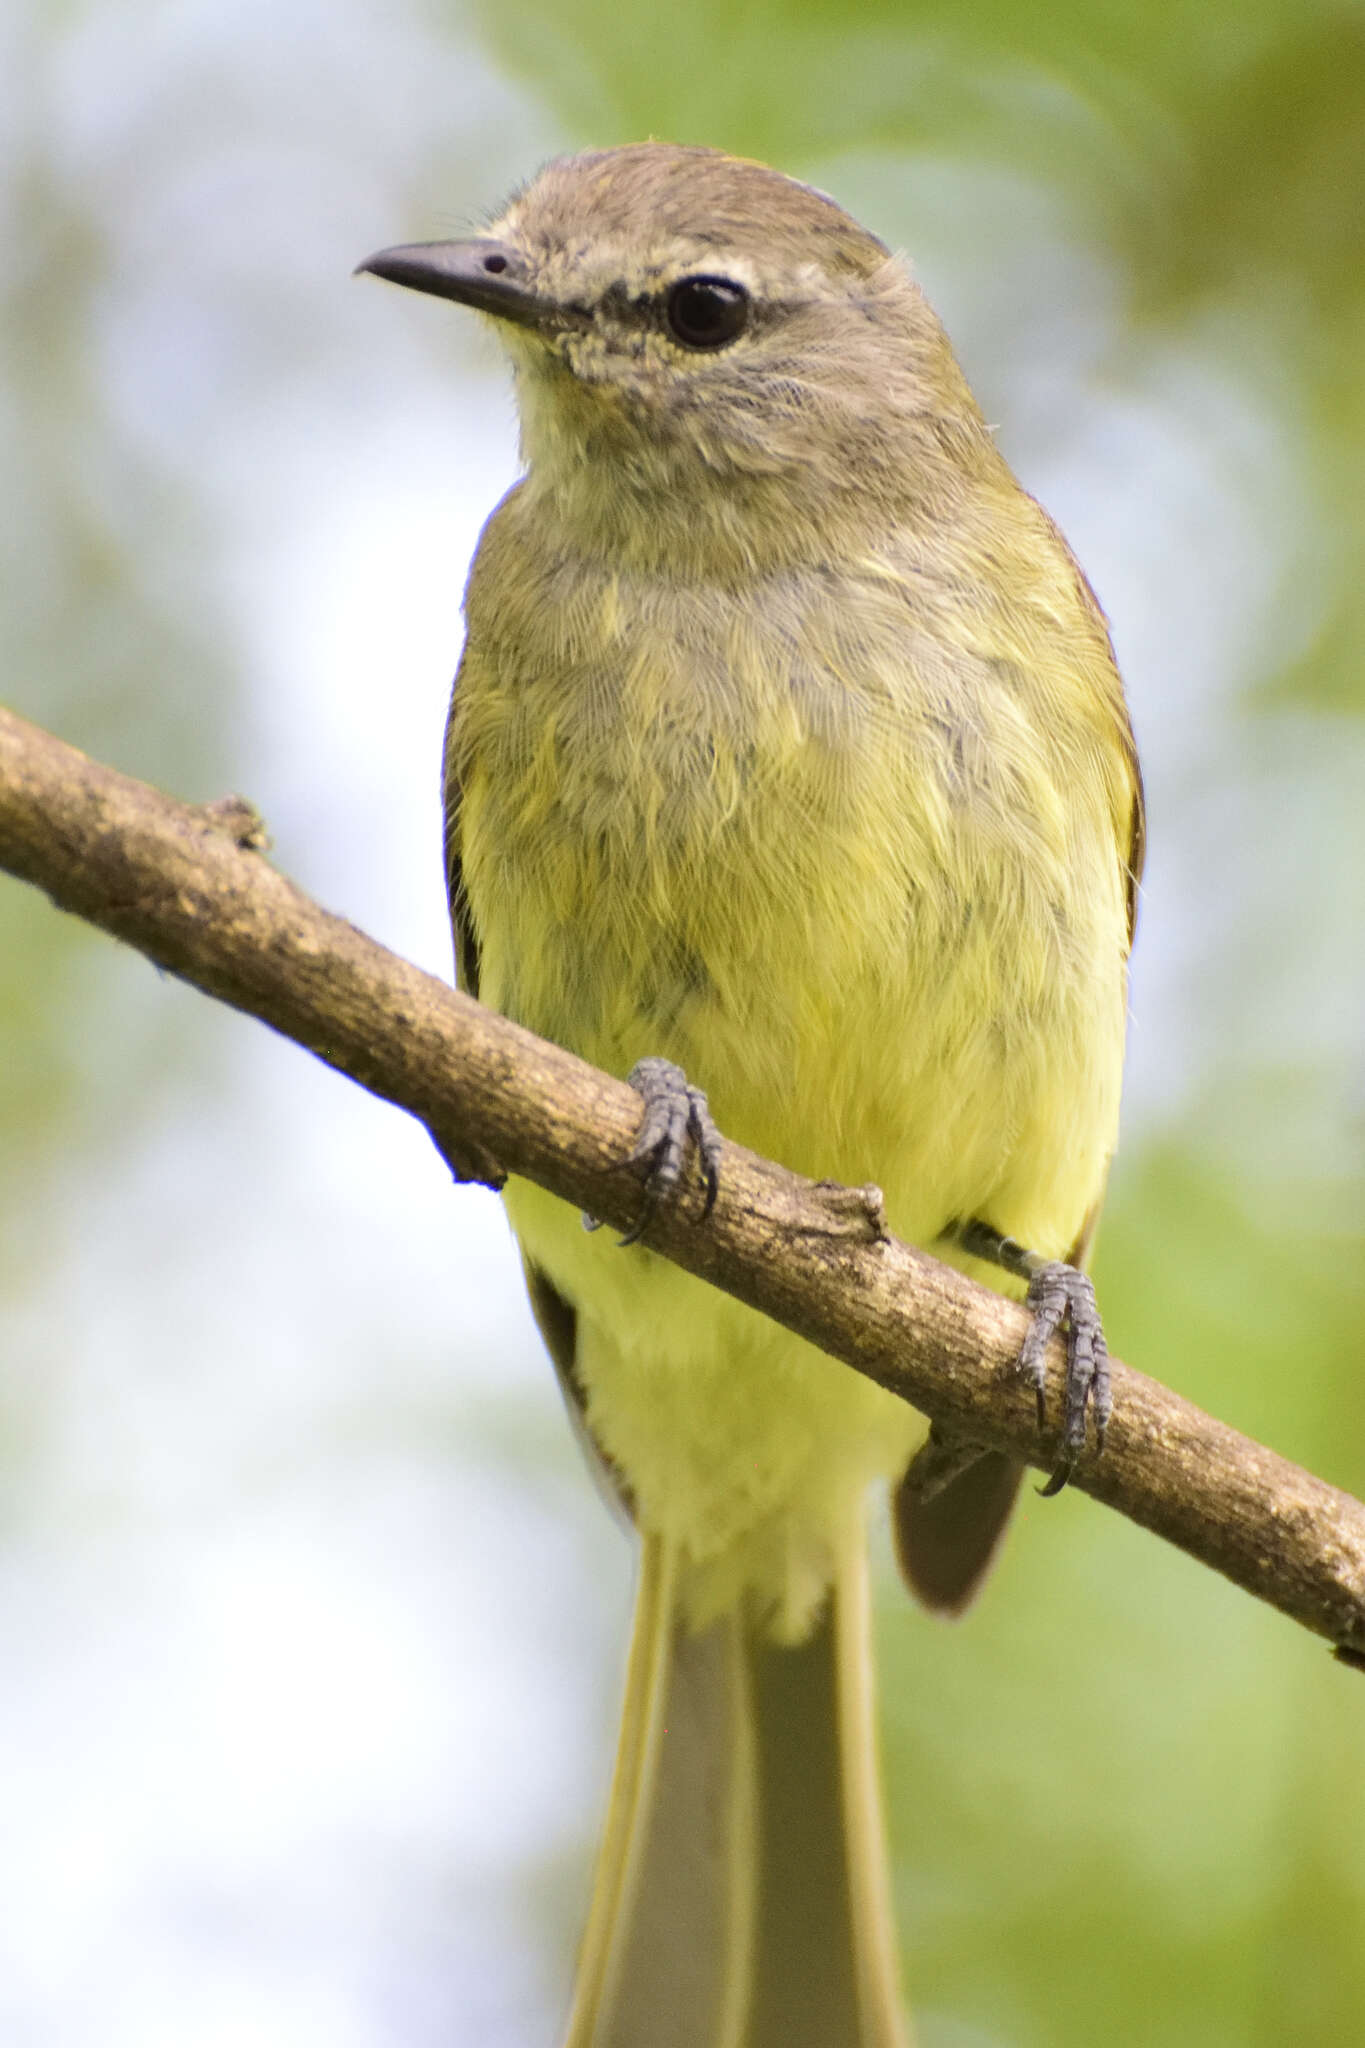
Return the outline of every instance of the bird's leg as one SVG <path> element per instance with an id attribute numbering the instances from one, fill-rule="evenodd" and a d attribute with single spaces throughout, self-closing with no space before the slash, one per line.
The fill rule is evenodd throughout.
<path id="1" fill-rule="evenodd" d="M 977 1219 L 954 1227 L 953 1234 L 964 1250 L 1027 1282 L 1027 1305 L 1033 1317 L 1019 1357 L 1019 1371 L 1035 1388 L 1040 1428 L 1045 1420 L 1045 1353 L 1053 1333 L 1066 1323 L 1065 1411 L 1059 1451 L 1043 1495 L 1054 1495 L 1064 1487 L 1085 1444 L 1087 1408 L 1093 1416 L 1096 1450 L 1101 1451 L 1112 1408 L 1107 1345 L 1090 1278 L 1077 1268 L 1034 1252 Z"/>
<path id="2" fill-rule="evenodd" d="M 626 1079 L 644 1101 L 644 1115 L 637 1139 L 624 1164 L 638 1171 L 643 1181 L 643 1196 L 636 1223 L 619 1242 L 623 1247 L 638 1241 L 661 1204 L 672 1198 L 677 1188 L 689 1138 L 696 1144 L 705 1188 L 702 1221 L 711 1214 L 718 1192 L 722 1137 L 710 1114 L 705 1092 L 689 1083 L 682 1069 L 667 1059 L 652 1056 L 638 1061 Z M 597 1229 L 597 1220 L 584 1216 L 585 1228 Z"/>

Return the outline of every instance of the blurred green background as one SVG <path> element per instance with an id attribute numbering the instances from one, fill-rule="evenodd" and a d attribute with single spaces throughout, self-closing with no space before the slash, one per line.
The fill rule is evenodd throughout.
<path id="1" fill-rule="evenodd" d="M 1111 614 L 1148 775 L 1151 853 L 1135 970 L 1126 1129 L 1096 1269 L 1115 1350 L 1340 1485 L 1365 1493 L 1365 15 L 1321 0 L 773 4 L 525 0 L 452 8 L 371 0 L 86 4 L 7 14 L 0 30 L 3 696 L 90 751 L 195 800 L 240 788 L 262 806 L 286 870 L 388 942 L 445 972 L 436 763 L 463 576 L 482 516 L 514 472 L 514 425 L 492 345 L 438 307 L 347 278 L 371 248 L 469 224 L 549 153 L 651 135 L 722 144 L 815 180 L 912 256 L 1016 469 L 1061 521 Z M 262 1031 L 178 987 L 13 884 L 0 883 L 0 1610 L 4 1841 L 0 1853 L 0 2039 L 47 2048 L 551 2044 L 560 2022 L 609 1757 L 629 1598 L 630 1555 L 577 1468 L 493 1199 L 452 1190 L 422 1134 Z M 1365 1685 L 1287 1623 L 1078 1496 L 1027 1508 L 979 1609 L 951 1630 L 911 1612 L 883 1569 L 884 1732 L 909 1983 L 923 2045 L 1355 2043 L 1365 2038 Z"/>

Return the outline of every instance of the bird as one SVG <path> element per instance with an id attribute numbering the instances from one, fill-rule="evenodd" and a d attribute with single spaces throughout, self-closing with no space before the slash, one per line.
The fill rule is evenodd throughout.
<path id="1" fill-rule="evenodd" d="M 1116 1142 L 1131 948 L 1144 841 L 1141 771 L 1105 616 L 1061 533 L 1009 470 L 911 266 L 822 191 L 765 165 L 712 148 L 650 141 L 561 157 L 542 168 L 477 236 L 383 249 L 360 269 L 484 315 L 511 357 L 523 472 L 485 524 L 465 593 L 466 633 L 444 743 L 445 853 L 459 984 L 490 1006 L 635 1085 L 642 1098 L 640 1225 L 622 1244 L 515 1176 L 504 1190 L 533 1308 L 590 1459 L 638 1532 L 641 1559 L 619 1747 L 567 2026 L 567 2048 L 899 2048 L 909 2041 L 877 1761 L 866 1526 L 869 1489 L 889 1485 L 896 1551 L 909 1586 L 932 1611 L 959 1614 L 980 1586 L 1012 1508 L 1022 1468 L 1000 1451 L 962 1441 L 778 1326 L 651 1252 L 647 1226 L 657 1203 L 684 1198 L 678 1161 L 693 1146 L 710 1199 L 733 1140 L 819 1181 L 879 1185 L 894 1232 L 1030 1305 L 1022 1372 L 1042 1396 L 1042 1352 L 1060 1326 L 1069 1360 L 1053 1492 L 1109 1418 L 1107 1351 L 1085 1263 Z"/>

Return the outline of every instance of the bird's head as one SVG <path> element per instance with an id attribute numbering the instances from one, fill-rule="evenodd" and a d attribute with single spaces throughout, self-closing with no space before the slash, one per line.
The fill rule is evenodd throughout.
<path id="1" fill-rule="evenodd" d="M 365 271 L 472 307 L 496 320 L 515 363 L 524 455 L 533 485 L 570 503 L 579 524 L 598 525 L 607 502 L 646 501 L 655 518 L 707 518 L 706 504 L 727 491 L 751 529 L 757 501 L 803 499 L 826 532 L 841 499 L 892 494 L 905 483 L 907 446 L 934 420 L 980 432 L 980 418 L 938 322 L 902 261 L 823 193 L 760 164 L 708 149 L 646 143 L 553 161 L 516 195 L 485 236 L 387 249 L 360 266 Z"/>

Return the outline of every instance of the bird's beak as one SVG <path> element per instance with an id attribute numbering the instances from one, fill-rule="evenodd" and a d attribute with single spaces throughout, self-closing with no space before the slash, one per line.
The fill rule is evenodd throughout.
<path id="1" fill-rule="evenodd" d="M 538 296 L 529 284 L 527 260 L 510 245 L 487 237 L 458 242 L 435 242 L 399 246 L 381 251 L 359 265 L 355 274 L 367 273 L 417 290 L 444 297 L 522 326 L 539 326 L 556 311 L 550 302 Z"/>

